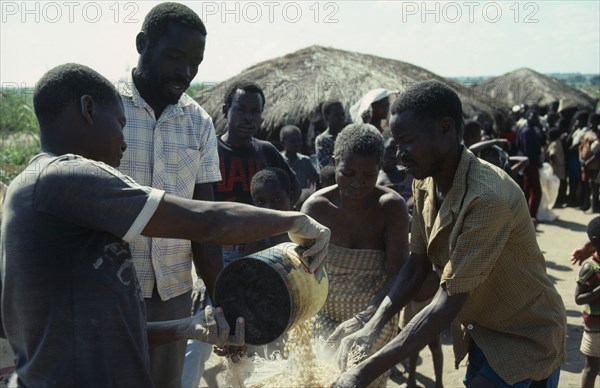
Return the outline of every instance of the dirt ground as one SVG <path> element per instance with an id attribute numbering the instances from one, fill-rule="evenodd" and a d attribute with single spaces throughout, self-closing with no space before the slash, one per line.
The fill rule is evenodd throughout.
<path id="1" fill-rule="evenodd" d="M 589 215 L 573 208 L 553 209 L 559 218 L 555 221 L 538 225 L 537 232 L 538 242 L 545 256 L 548 270 L 548 275 L 557 288 L 563 299 L 567 312 L 568 331 L 567 336 L 567 357 L 566 362 L 562 364 L 559 387 L 580 387 L 581 374 L 585 361 L 584 357 L 579 350 L 582 334 L 581 308 L 574 301 L 575 281 L 579 268 L 571 265 L 569 260 L 570 254 L 575 248 L 582 245 L 587 239 L 586 229 L 587 223 L 596 215 Z M 445 332 L 442 338 L 444 357 L 444 363 L 443 382 L 445 387 L 464 387 L 462 380 L 465 370 L 465 362 L 461 363 L 459 369 L 455 369 L 450 336 Z M 417 383 L 419 387 L 433 387 L 435 382 L 430 351 L 426 349 L 420 353 L 419 363 L 417 367 Z M 201 382 L 201 387 L 214 387 L 221 384 L 222 372 L 222 362 L 220 358 L 213 355 L 209 360 L 204 376 Z M 388 380 L 388 387 L 402 387 L 406 380 L 406 374 L 400 373 Z M 398 364 L 397 368 L 401 373 L 405 370 L 403 364 Z M 600 388 L 600 378 L 596 378 L 596 386 Z"/>
<path id="2" fill-rule="evenodd" d="M 554 209 L 559 218 L 555 222 L 540 224 L 537 228 L 538 242 L 546 258 L 548 274 L 556 286 L 563 299 L 567 312 L 568 333 L 567 350 L 567 361 L 561 366 L 560 387 L 580 387 L 581 372 L 584 365 L 584 359 L 579 350 L 582 333 L 582 322 L 580 314 L 580 307 L 574 303 L 575 278 L 579 269 L 570 265 L 569 258 L 573 249 L 583 244 L 586 240 L 586 225 L 595 216 L 584 214 L 578 210 L 570 208 Z M 446 387 L 463 387 L 462 379 L 465 369 L 464 361 L 458 370 L 454 369 L 454 363 L 449 335 L 445 333 L 442 338 L 444 357 L 444 367 L 443 382 Z M 417 372 L 417 382 L 419 387 L 434 387 L 433 370 L 430 352 L 427 349 L 421 352 Z M 222 382 L 222 359 L 214 354 L 209 360 L 204 376 L 201 382 L 201 386 L 206 387 L 224 386 Z M 0 341 L 0 359 L 3 363 L 10 362 L 12 358 L 6 342 Z M 404 385 L 406 374 L 399 373 L 389 380 L 388 387 L 398 387 Z M 396 367 L 402 372 L 405 368 L 400 364 Z M 600 387 L 600 379 L 596 379 L 596 386 Z M 0 380 L 0 388 L 6 382 Z"/>

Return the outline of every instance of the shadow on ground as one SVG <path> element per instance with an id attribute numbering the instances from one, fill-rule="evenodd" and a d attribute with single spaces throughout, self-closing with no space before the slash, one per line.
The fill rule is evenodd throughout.
<path id="1" fill-rule="evenodd" d="M 585 356 L 579 351 L 583 330 L 582 325 L 577 325 L 567 324 L 567 354 L 575 355 L 571 357 L 567 357 L 566 361 L 561 366 L 561 370 L 568 371 L 577 374 L 582 372 L 585 362 Z M 567 315 L 571 316 L 569 311 L 567 311 Z"/>
<path id="2" fill-rule="evenodd" d="M 561 220 L 560 218 L 550 223 L 548 223 L 562 228 L 564 228 L 569 229 L 573 231 L 580 232 L 586 232 L 587 228 L 587 225 L 581 224 L 576 222 Z"/>
<path id="3" fill-rule="evenodd" d="M 565 271 L 570 272 L 568 271 L 573 271 L 573 267 L 571 266 L 564 265 L 560 264 L 557 264 L 553 261 L 546 260 L 546 267 L 552 269 L 560 271 Z"/>

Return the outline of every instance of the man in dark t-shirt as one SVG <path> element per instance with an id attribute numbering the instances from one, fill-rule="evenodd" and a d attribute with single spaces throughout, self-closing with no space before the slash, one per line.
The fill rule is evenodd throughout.
<path id="1" fill-rule="evenodd" d="M 223 112 L 228 122 L 227 132 L 218 137 L 218 148 L 222 181 L 214 185 L 214 196 L 216 201 L 231 201 L 252 204 L 252 199 L 250 193 L 250 183 L 255 173 L 267 167 L 279 167 L 287 172 L 292 183 L 292 202 L 297 201 L 301 192 L 301 187 L 294 173 L 289 167 L 280 153 L 271 143 L 254 138 L 254 134 L 260 127 L 262 120 L 262 113 L 265 103 L 264 93 L 258 84 L 250 82 L 233 84 L 224 98 Z"/>
<path id="2" fill-rule="evenodd" d="M 126 121 L 122 102 L 113 85 L 94 70 L 78 64 L 65 64 L 49 70 L 36 85 L 33 98 L 35 112 L 39 123 L 42 153 L 33 159 L 25 170 L 10 183 L 3 210 L 0 238 L 1 315 L 7 338 L 17 358 L 17 365 L 9 386 L 151 387 L 149 347 L 189 338 L 221 346 L 228 344 L 242 345 L 244 341 L 243 319 L 236 320 L 235 337 L 229 335 L 229 326 L 221 310 L 207 307 L 201 315 L 162 322 L 146 322 L 144 303 L 128 244 L 139 235 L 182 239 L 221 244 L 233 241 L 250 242 L 287 232 L 292 240 L 300 244 L 316 239 L 314 245 L 303 254 L 317 258 L 308 269 L 317 273 L 324 262 L 330 231 L 300 212 L 277 212 L 246 205 L 190 200 L 167 194 L 162 190 L 140 185 L 116 170 L 127 147 L 122 134 Z"/>

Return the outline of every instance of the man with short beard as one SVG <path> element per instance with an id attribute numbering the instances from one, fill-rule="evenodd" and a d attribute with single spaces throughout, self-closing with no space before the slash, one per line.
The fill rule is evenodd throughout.
<path id="1" fill-rule="evenodd" d="M 164 3 L 153 7 L 144 20 L 141 31 L 136 38 L 136 46 L 139 56 L 137 67 L 133 69 L 127 82 L 119 84 L 119 91 L 123 102 L 127 123 L 124 133 L 129 150 L 122 160 L 120 170 L 140 183 L 180 197 L 213 201 L 212 184 L 221 180 L 215 132 L 211 118 L 194 100 L 184 93 L 196 75 L 203 60 L 207 33 L 203 23 L 196 13 L 186 6 L 175 3 Z M 184 318 L 190 315 L 192 282 L 191 265 L 193 258 L 198 274 L 205 282 L 210 296 L 217 275 L 223 266 L 219 247 L 182 240 L 140 237 L 131 244 L 132 255 L 146 305 L 147 322 Z M 152 379 L 156 387 L 181 387 L 186 340 L 150 349 Z M 194 366 L 196 380 L 200 380 L 204 362 L 212 352 L 210 346 L 205 346 L 201 356 Z"/>

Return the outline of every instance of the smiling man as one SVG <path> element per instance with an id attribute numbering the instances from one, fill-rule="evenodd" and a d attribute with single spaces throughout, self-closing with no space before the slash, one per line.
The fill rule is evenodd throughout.
<path id="1" fill-rule="evenodd" d="M 121 83 L 119 88 L 128 124 L 124 132 L 129 148 L 122 161 L 120 170 L 142 184 L 185 198 L 212 200 L 212 183 L 220 180 L 216 136 L 211 118 L 194 100 L 184 93 L 196 75 L 204 57 L 207 30 L 196 13 L 186 6 L 176 3 L 163 3 L 154 7 L 147 15 L 135 42 L 139 57 L 137 67 L 131 72 L 128 82 Z M 192 280 L 191 266 L 193 258 L 197 274 L 204 280 L 209 296 L 212 292 L 215 279 L 222 266 L 222 259 L 219 247 L 182 240 L 139 237 L 132 243 L 132 254 L 147 307 L 147 319 L 151 322 L 190 316 Z M 180 387 L 186 344 L 184 340 L 174 343 L 151 349 L 151 365 L 154 383 L 158 387 Z M 211 348 L 205 345 L 193 367 L 196 376 L 185 384 L 196 385 L 202 373 L 204 361 L 210 354 Z"/>
<path id="2" fill-rule="evenodd" d="M 386 296 L 376 300 L 359 315 L 360 321 L 366 321 L 363 328 L 356 332 L 356 319 L 351 319 L 342 324 L 331 340 L 346 336 L 341 342 L 340 355 L 344 356 L 355 342 L 369 346 L 386 322 L 393 317 L 416 295 L 433 265 L 440 276 L 439 288 L 431 303 L 412 319 L 390 343 L 354 368 L 344 373 L 333 386 L 340 387 L 365 386 L 394 365 L 423 348 L 456 319 L 452 336 L 457 366 L 468 353 L 469 362 L 464 381 L 467 387 L 554 387 L 558 385 L 559 367 L 565 356 L 566 312 L 560 296 L 546 274 L 545 259 L 537 244 L 535 231 L 522 190 L 503 170 L 479 159 L 461 145 L 463 114 L 459 97 L 450 87 L 437 81 L 428 81 L 411 86 L 395 101 L 390 122 L 392 134 L 398 145 L 398 159 L 413 176 L 414 210 L 411 228 L 410 255 Z"/>

